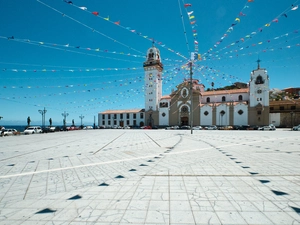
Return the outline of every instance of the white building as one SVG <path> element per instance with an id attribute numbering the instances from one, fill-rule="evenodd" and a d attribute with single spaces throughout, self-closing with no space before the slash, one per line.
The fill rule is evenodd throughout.
<path id="1" fill-rule="evenodd" d="M 143 65 L 145 73 L 145 109 L 133 110 L 122 110 L 106 111 L 99 114 L 99 118 L 98 125 L 111 126 L 116 125 L 123 126 L 127 125 L 132 126 L 158 126 L 156 127 L 191 125 L 208 125 L 218 125 L 222 126 L 231 125 L 256 125 L 261 126 L 269 123 L 269 78 L 265 69 L 260 68 L 260 62 L 258 59 L 258 68 L 250 73 L 250 80 L 248 86 L 229 90 L 218 90 L 204 91 L 204 84 L 199 84 L 197 80 L 192 80 L 192 86 L 190 80 L 186 80 L 177 86 L 177 89 L 167 96 L 162 96 L 162 79 L 163 64 L 161 63 L 160 52 L 156 47 L 152 46 L 147 52 L 146 60 Z M 128 119 L 123 117 L 130 115 Z"/>

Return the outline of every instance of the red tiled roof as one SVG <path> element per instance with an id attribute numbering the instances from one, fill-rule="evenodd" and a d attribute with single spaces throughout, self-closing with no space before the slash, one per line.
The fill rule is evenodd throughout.
<path id="1" fill-rule="evenodd" d="M 107 110 L 100 113 L 103 114 L 114 114 L 129 113 L 135 113 L 144 112 L 144 109 L 128 109 L 126 110 Z"/>
<path id="2" fill-rule="evenodd" d="M 204 96 L 219 95 L 235 94 L 242 93 L 247 93 L 249 92 L 249 88 L 242 88 L 240 89 L 224 90 L 210 91 L 206 91 L 201 93 L 203 97 Z"/>

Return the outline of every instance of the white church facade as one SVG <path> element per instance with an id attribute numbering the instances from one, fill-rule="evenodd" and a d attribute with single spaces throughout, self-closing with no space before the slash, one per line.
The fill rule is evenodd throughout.
<path id="1" fill-rule="evenodd" d="M 204 84 L 200 84 L 198 80 L 193 79 L 191 84 L 191 79 L 183 81 L 170 95 L 162 96 L 162 80 L 163 64 L 161 63 L 160 52 L 158 48 L 153 46 L 147 50 L 146 60 L 143 65 L 144 69 L 145 91 L 145 108 L 134 110 L 109 110 L 99 113 L 98 118 L 98 125 L 106 126 L 117 125 L 122 127 L 126 125 L 135 127 L 142 126 L 154 126 L 158 127 L 192 125 L 195 126 L 199 125 L 203 126 L 212 125 L 223 126 L 232 125 L 255 125 L 259 126 L 269 124 L 269 77 L 266 70 L 260 67 L 259 60 L 257 69 L 250 72 L 250 81 L 245 87 L 229 90 L 216 90 L 204 91 Z M 130 119 L 124 119 L 125 117 Z"/>

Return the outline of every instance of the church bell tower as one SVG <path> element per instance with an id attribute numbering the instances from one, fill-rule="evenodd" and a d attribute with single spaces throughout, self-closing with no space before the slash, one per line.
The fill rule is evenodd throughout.
<path id="1" fill-rule="evenodd" d="M 248 117 L 249 125 L 258 125 L 260 126 L 269 124 L 269 77 L 266 69 L 260 68 L 260 60 L 257 60 L 258 65 L 257 69 L 252 71 L 250 76 L 249 89 L 250 94 L 249 101 L 249 112 Z"/>
<path id="2" fill-rule="evenodd" d="M 145 73 L 145 114 L 146 116 L 145 121 L 146 125 L 151 126 L 158 125 L 159 121 L 158 120 L 158 116 L 159 102 L 162 96 L 162 77 L 163 65 L 161 62 L 160 53 L 159 49 L 153 46 L 147 50 L 146 60 L 143 64 L 144 69 Z"/>

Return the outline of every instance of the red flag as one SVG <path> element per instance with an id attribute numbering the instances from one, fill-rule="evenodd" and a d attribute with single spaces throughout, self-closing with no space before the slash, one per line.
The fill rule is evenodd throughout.
<path id="1" fill-rule="evenodd" d="M 192 6 L 192 4 L 187 3 L 189 4 L 184 4 L 185 9 L 186 8 Z"/>
<path id="2" fill-rule="evenodd" d="M 116 21 L 118 22 L 114 22 L 114 24 L 119 25 L 120 25 L 120 21 Z"/>
<path id="3" fill-rule="evenodd" d="M 93 15 L 98 16 L 100 14 L 97 12 L 92 12 Z"/>

